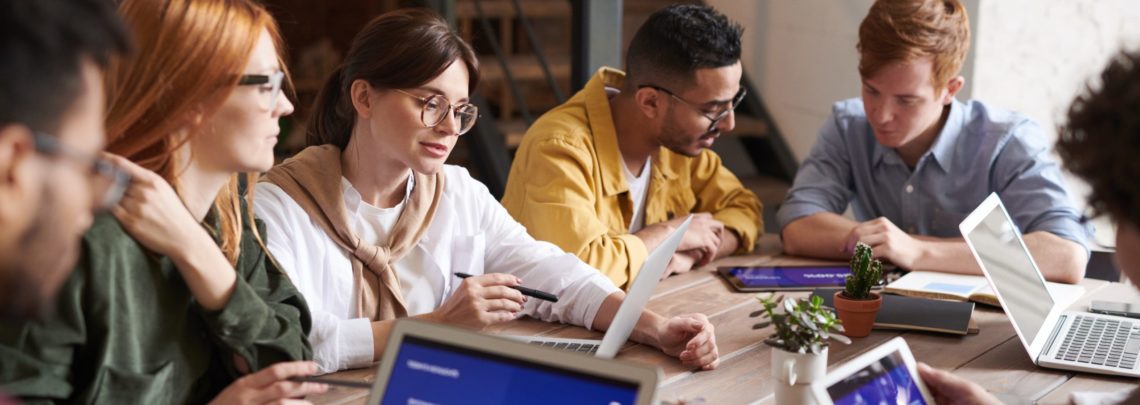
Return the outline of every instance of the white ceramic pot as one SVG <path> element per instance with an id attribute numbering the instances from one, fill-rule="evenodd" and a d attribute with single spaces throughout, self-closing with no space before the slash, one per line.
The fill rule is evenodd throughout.
<path id="1" fill-rule="evenodd" d="M 800 354 L 773 348 L 772 353 L 771 371 L 775 381 L 775 404 L 788 405 L 800 404 L 807 405 L 816 403 L 810 391 L 810 383 L 826 376 L 828 348 L 824 348 L 820 354 Z"/>

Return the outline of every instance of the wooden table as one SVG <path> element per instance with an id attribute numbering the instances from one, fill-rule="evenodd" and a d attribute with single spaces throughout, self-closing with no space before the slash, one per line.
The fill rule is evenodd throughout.
<path id="1" fill-rule="evenodd" d="M 722 364 L 714 371 L 696 371 L 650 346 L 628 343 L 617 356 L 617 360 L 656 365 L 663 371 L 664 379 L 659 382 L 658 400 L 667 401 L 703 399 L 705 404 L 727 404 L 774 403 L 774 381 L 771 377 L 770 360 L 772 348 L 761 342 L 773 329 L 751 330 L 756 320 L 747 315 L 760 308 L 752 293 L 739 293 L 713 271 L 716 265 L 751 265 L 828 263 L 761 253 L 757 255 L 724 258 L 705 268 L 666 279 L 659 284 L 647 307 L 665 317 L 696 312 L 707 314 L 715 327 Z M 868 337 L 857 339 L 850 345 L 832 344 L 828 358 L 829 366 L 834 366 L 896 336 L 903 335 L 917 359 L 938 368 L 955 370 L 955 374 L 980 384 L 1007 403 L 1066 404 L 1073 391 L 1112 391 L 1136 387 L 1138 380 L 1041 368 L 1034 366 L 1004 313 L 999 309 L 979 305 L 972 316 L 981 330 L 978 334 L 963 336 L 903 331 L 875 331 Z M 600 339 L 602 334 L 574 326 L 548 323 L 527 318 L 493 328 L 490 333 L 527 334 L 559 337 Z M 1086 294 L 1072 305 L 1084 309 L 1092 298 L 1136 301 L 1139 294 L 1131 286 L 1094 280 L 1085 280 Z M 367 390 L 330 387 L 328 393 L 308 398 L 317 404 L 350 404 L 365 403 Z M 341 371 L 329 377 L 372 382 L 375 368 Z M 778 241 L 764 237 L 759 252 L 780 252 Z"/>

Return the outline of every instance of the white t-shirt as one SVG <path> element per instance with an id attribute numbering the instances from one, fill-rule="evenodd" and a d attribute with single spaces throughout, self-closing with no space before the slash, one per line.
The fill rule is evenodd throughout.
<path id="1" fill-rule="evenodd" d="M 651 170 L 652 159 L 650 157 L 644 165 L 640 174 L 635 176 L 624 162 L 621 165 L 626 180 L 629 186 L 630 197 L 633 203 L 633 216 L 630 224 L 629 233 L 635 233 L 644 227 L 645 209 L 648 187 Z"/>
<path id="2" fill-rule="evenodd" d="M 437 300 L 443 296 L 444 282 L 440 273 L 422 271 L 413 264 L 423 262 L 426 251 L 413 248 L 404 254 L 393 266 L 400 284 L 408 315 L 413 316 L 431 312 L 441 304 Z M 393 208 L 379 208 L 363 202 L 359 193 L 346 178 L 342 178 L 342 192 L 349 212 L 355 211 L 359 216 L 351 218 L 353 230 L 364 243 L 376 246 L 387 244 L 391 232 L 404 208 L 414 186 L 414 178 L 410 178 L 407 184 L 404 198 Z"/>

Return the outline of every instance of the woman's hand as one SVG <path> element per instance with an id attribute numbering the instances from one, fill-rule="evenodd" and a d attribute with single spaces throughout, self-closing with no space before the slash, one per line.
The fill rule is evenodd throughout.
<path id="1" fill-rule="evenodd" d="M 428 318 L 438 322 L 480 330 L 492 325 L 516 319 L 527 299 L 522 293 L 509 287 L 521 284 L 521 280 L 512 275 L 495 273 L 474 276 L 463 279 L 453 295 Z"/>
<path id="2" fill-rule="evenodd" d="M 327 390 L 327 384 L 288 381 L 289 377 L 313 375 L 317 370 L 317 365 L 312 362 L 299 361 L 278 363 L 255 373 L 243 376 L 227 387 L 216 397 L 209 404 L 308 404 L 310 402 L 296 399 L 307 395 L 323 393 Z"/>
<path id="3" fill-rule="evenodd" d="M 176 256 L 185 240 L 196 233 L 209 239 L 209 236 L 190 213 L 183 202 L 170 184 L 159 175 L 136 164 L 122 157 L 108 154 L 106 156 L 131 176 L 132 180 L 121 201 L 111 211 L 131 237 L 148 249 L 165 256 Z"/>

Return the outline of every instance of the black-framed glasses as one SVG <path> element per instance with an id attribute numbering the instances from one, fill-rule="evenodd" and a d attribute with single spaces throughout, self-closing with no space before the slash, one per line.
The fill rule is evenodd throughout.
<path id="1" fill-rule="evenodd" d="M 94 195 L 98 196 L 97 209 L 102 210 L 107 210 L 117 205 L 131 181 L 131 176 L 126 172 L 116 166 L 108 159 L 95 155 L 79 152 L 66 147 L 54 137 L 41 132 L 33 132 L 34 146 L 36 151 L 46 156 L 67 158 L 88 168 L 94 180 L 93 185 Z"/>
<path id="2" fill-rule="evenodd" d="M 427 97 L 421 97 L 403 90 L 395 89 L 422 102 L 421 122 L 428 128 L 433 128 L 441 123 L 454 113 L 454 117 L 458 119 L 459 123 L 458 128 L 458 135 L 462 135 L 469 131 L 474 125 L 479 116 L 478 111 L 478 107 L 469 103 L 454 105 L 450 104 L 444 96 L 437 94 Z"/>
<path id="3" fill-rule="evenodd" d="M 242 75 L 239 80 L 238 85 L 260 85 L 259 92 L 261 96 L 262 107 L 272 111 L 277 104 L 278 98 L 281 93 L 282 85 L 285 75 L 283 71 L 276 71 L 269 75 L 262 75 L 256 74 Z"/>
<path id="4" fill-rule="evenodd" d="M 710 120 L 710 124 L 706 131 L 712 133 L 718 124 L 742 103 L 747 93 L 746 89 L 742 86 L 729 103 L 729 105 L 723 107 L 710 115 L 705 109 L 694 103 L 688 101 L 666 88 L 651 84 L 638 85 L 638 88 L 651 88 L 665 93 L 693 109 L 701 115 Z"/>

